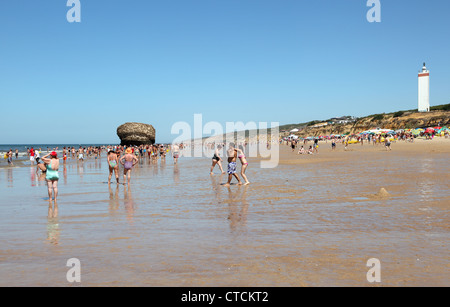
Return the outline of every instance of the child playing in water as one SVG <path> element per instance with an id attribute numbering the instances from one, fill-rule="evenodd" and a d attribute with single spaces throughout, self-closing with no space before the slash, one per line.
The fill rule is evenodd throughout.
<path id="1" fill-rule="evenodd" d="M 227 171 L 228 175 L 228 182 L 224 185 L 229 187 L 233 176 L 238 180 L 238 185 L 242 184 L 242 183 L 236 173 L 236 171 L 237 150 L 234 148 L 234 144 L 230 143 L 229 149 L 227 150 L 228 160 L 228 167 Z"/>

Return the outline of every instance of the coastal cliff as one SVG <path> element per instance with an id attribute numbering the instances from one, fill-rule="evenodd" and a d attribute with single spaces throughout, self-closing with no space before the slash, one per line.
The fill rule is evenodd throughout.
<path id="1" fill-rule="evenodd" d="M 434 110 L 426 113 L 403 111 L 387 114 L 378 114 L 356 119 L 351 122 L 341 124 L 337 123 L 324 125 L 319 127 L 309 126 L 305 127 L 299 131 L 292 133 L 288 130 L 280 134 L 283 136 L 294 134 L 301 137 L 316 136 L 322 136 L 336 134 L 358 133 L 364 131 L 377 128 L 397 130 L 400 129 L 408 129 L 439 126 L 450 126 L 450 111 L 444 110 Z M 289 128 L 293 127 L 291 124 Z"/>

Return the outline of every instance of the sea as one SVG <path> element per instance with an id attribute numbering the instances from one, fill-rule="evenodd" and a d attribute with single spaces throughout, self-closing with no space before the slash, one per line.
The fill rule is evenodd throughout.
<path id="1" fill-rule="evenodd" d="M 117 144 L 0 144 L 0 154 L 2 158 L 11 148 L 14 154 L 17 148 L 19 152 L 19 158 L 27 158 L 27 149 L 30 149 L 32 146 L 35 150 L 39 150 L 41 154 L 46 153 L 53 151 L 56 151 L 57 153 L 61 153 L 64 147 L 69 148 L 73 147 L 77 150 L 80 146 L 83 147 L 87 147 L 91 146 L 98 147 L 113 145 L 119 145 Z"/>

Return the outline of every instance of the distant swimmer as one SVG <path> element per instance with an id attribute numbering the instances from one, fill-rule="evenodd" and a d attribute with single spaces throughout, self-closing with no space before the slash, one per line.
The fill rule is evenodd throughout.
<path id="1" fill-rule="evenodd" d="M 57 153 L 53 151 L 53 152 L 50 153 L 42 157 L 42 161 L 46 164 L 46 180 L 47 180 L 49 200 L 53 199 L 52 198 L 52 192 L 55 200 L 57 199 L 58 191 L 58 184 L 59 176 L 58 172 L 59 166 L 59 160 L 57 157 Z M 50 158 L 46 157 L 50 156 Z"/>
<path id="2" fill-rule="evenodd" d="M 119 184 L 119 177 L 118 173 L 119 161 L 118 157 L 115 151 L 111 150 L 112 151 L 109 151 L 107 155 L 107 159 L 109 167 L 109 171 L 108 184 L 110 184 L 112 176 L 113 171 L 114 172 L 116 179 L 117 184 Z"/>
<path id="3" fill-rule="evenodd" d="M 138 158 L 133 154 L 131 153 L 133 152 L 131 148 L 127 148 L 125 152 L 125 155 L 120 158 L 120 162 L 124 167 L 124 184 L 130 184 L 131 176 L 131 171 L 134 165 L 138 163 Z M 127 178 L 128 176 L 128 180 L 127 182 Z"/>

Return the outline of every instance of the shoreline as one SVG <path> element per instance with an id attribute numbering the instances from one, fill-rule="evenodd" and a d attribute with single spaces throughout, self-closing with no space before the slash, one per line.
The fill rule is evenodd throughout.
<path id="1" fill-rule="evenodd" d="M 347 150 L 344 150 L 342 143 L 337 143 L 336 150 L 332 151 L 331 148 L 331 141 L 327 140 L 321 140 L 319 143 L 319 154 L 308 155 L 310 154 L 296 155 L 299 157 L 303 156 L 303 159 L 296 162 L 280 159 L 280 163 L 297 163 L 332 162 L 341 160 L 340 155 L 335 154 L 339 152 L 359 152 L 386 151 L 384 144 L 380 144 L 374 145 L 366 143 L 362 145 L 359 143 L 349 144 Z M 398 151 L 402 151 L 406 153 L 417 148 L 422 144 L 431 145 L 422 149 L 430 153 L 442 152 L 443 149 L 438 144 L 450 144 L 450 140 L 443 137 L 436 137 L 432 140 L 427 140 L 422 137 L 417 137 L 413 143 L 405 141 L 393 141 L 391 146 L 392 150 Z M 30 166 L 30 161 L 27 157 L 16 159 L 13 155 L 13 166 L 9 165 L 6 159 L 0 160 L 0 170 L 2 169 L 28 167 L 36 167 L 36 163 Z M 66 163 L 77 163 L 79 159 L 75 158 L 75 159 L 68 156 Z M 204 150 L 202 158 L 210 158 L 208 150 Z M 87 161 L 95 161 L 95 157 L 89 157 L 84 160 Z M 299 142 L 295 150 L 295 154 L 303 143 Z M 99 159 L 106 159 L 106 152 L 105 151 Z M 249 157 L 251 159 L 259 161 L 260 157 Z M 285 144 L 280 144 L 280 148 L 289 146 Z M 313 143 L 310 141 L 304 146 L 308 146 Z M 182 158 L 187 158 L 182 155 L 179 156 Z M 63 164 L 61 157 L 59 162 Z M 326 155 L 327 160 L 323 159 Z M 45 155 L 41 152 L 41 156 Z M 315 157 L 320 156 L 320 159 Z"/>

